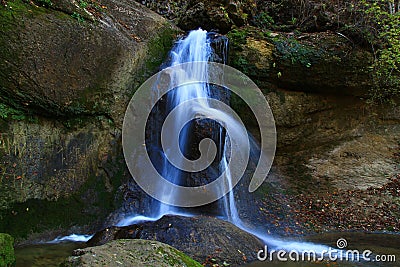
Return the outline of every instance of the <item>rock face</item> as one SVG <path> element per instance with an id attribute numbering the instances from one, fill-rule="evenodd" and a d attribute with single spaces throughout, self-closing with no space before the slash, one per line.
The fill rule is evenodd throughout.
<path id="1" fill-rule="evenodd" d="M 88 241 L 88 246 L 100 245 L 115 239 L 137 239 L 156 240 L 170 245 L 182 251 L 201 263 L 209 263 L 210 259 L 214 259 L 214 263 L 222 265 L 225 262 L 232 265 L 238 265 L 256 260 L 257 253 L 263 246 L 262 242 L 252 235 L 227 222 L 211 217 L 200 216 L 196 217 L 165 216 L 159 220 L 154 222 L 146 222 L 134 225 L 119 228 L 115 227 L 108 228 L 96 234 L 92 239 Z"/>
<path id="2" fill-rule="evenodd" d="M 261 32 L 255 28 L 246 27 L 232 31 L 228 34 L 231 46 L 231 65 L 241 70 L 247 74 L 265 90 L 271 90 L 271 87 L 299 91 L 319 93 L 329 93 L 362 96 L 366 95 L 372 83 L 368 70 L 372 60 L 372 55 L 365 50 L 354 47 L 352 43 L 344 37 L 337 34 L 327 32 L 323 33 L 306 33 L 302 34 Z"/>
<path id="3" fill-rule="evenodd" d="M 83 225 L 94 221 L 101 222 L 120 202 L 118 191 L 121 184 L 130 178 L 122 156 L 120 130 L 126 106 L 137 87 L 148 77 L 156 71 L 170 49 L 178 30 L 163 18 L 135 2 L 106 0 L 83 8 L 74 1 L 52 1 L 51 6 L 43 7 L 17 0 L 0 6 L 0 187 L 0 231 L 6 231 L 17 237 L 25 237 L 30 233 L 57 228 L 61 230 L 76 225 Z"/>
<path id="4" fill-rule="evenodd" d="M 331 191 L 335 188 L 352 190 L 372 187 L 379 187 L 385 184 L 397 173 L 398 159 L 394 158 L 400 137 L 400 120 L 398 108 L 373 106 L 366 104 L 364 100 L 353 97 L 313 94 L 277 90 L 266 95 L 273 111 L 277 126 L 278 140 L 278 152 L 274 161 L 279 168 L 295 185 L 303 184 L 297 189 L 302 190 L 321 187 L 324 183 Z M 306 186 L 312 183 L 316 186 Z"/>
<path id="5" fill-rule="evenodd" d="M 151 12 L 135 2 L 106 0 L 101 2 L 103 12 L 94 14 L 99 17 L 93 22 L 76 13 L 75 19 L 69 15 L 70 11 L 48 9 L 25 4 L 19 1 L 10 2 L 8 7 L 2 7 L 1 50 L 0 56 L 1 60 L 0 66 L 1 94 L 3 100 L 13 100 L 13 105 L 30 108 L 46 116 L 67 116 L 85 114 L 102 114 L 111 116 L 115 120 L 119 119 L 124 112 L 124 107 L 136 84 L 144 79 L 139 72 L 145 75 L 146 67 L 158 65 L 165 55 L 165 51 L 170 47 L 174 28 L 161 17 Z"/>
<path id="6" fill-rule="evenodd" d="M 226 33 L 234 26 L 239 27 L 247 24 L 249 19 L 255 11 L 256 3 L 254 0 L 248 0 L 240 1 L 236 0 L 230 1 L 219 1 L 213 0 L 209 1 L 179 0 L 165 0 L 161 1 L 147 0 L 136 0 L 139 2 L 146 5 L 153 10 L 169 19 L 173 20 L 180 28 L 187 31 L 196 29 L 200 27 L 203 29 L 218 31 L 222 33 Z"/>
<path id="7" fill-rule="evenodd" d="M 13 249 L 14 240 L 10 235 L 6 234 L 0 233 L 0 266 L 14 266 L 15 263 L 14 248 Z"/>
<path id="8" fill-rule="evenodd" d="M 168 267 L 172 266 L 173 267 L 201 267 L 202 265 L 179 251 L 168 245 L 156 241 L 138 240 L 127 240 L 122 239 L 118 240 L 112 241 L 104 245 L 75 250 L 72 257 L 69 257 L 61 266 L 75 267 L 108 266 L 112 267 L 121 266 L 126 266 L 145 267 L 149 266 Z"/>

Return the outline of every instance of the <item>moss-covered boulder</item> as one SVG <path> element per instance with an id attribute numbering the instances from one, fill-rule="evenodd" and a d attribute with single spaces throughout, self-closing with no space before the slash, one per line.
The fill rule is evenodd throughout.
<path id="1" fill-rule="evenodd" d="M 80 12 L 86 16 L 74 11 L 47 8 L 17 0 L 8 1 L 6 6 L 0 5 L 0 47 L 0 85 L 1 99 L 17 107 L 29 109 L 46 116 L 64 116 L 82 114 L 102 114 L 111 116 L 115 119 L 120 118 L 126 104 L 135 87 L 145 78 L 146 71 L 151 72 L 163 59 L 171 44 L 175 30 L 166 20 L 135 2 L 106 0 L 91 8 L 81 8 Z M 66 5 L 60 5 L 61 9 Z"/>
<path id="2" fill-rule="evenodd" d="M 145 267 L 149 266 L 166 267 L 201 267 L 202 265 L 198 262 L 192 259 L 180 251 L 168 245 L 156 241 L 140 240 L 122 240 L 115 240 L 101 246 L 75 250 L 72 257 L 70 257 L 60 266 L 77 267 L 83 267 L 88 266 L 92 267 L 103 266 L 128 266 Z"/>
<path id="3" fill-rule="evenodd" d="M 4 266 L 6 267 L 10 266 L 14 266 L 15 264 L 14 247 L 13 249 L 14 240 L 10 235 L 2 233 L 0 233 L 0 266 Z"/>

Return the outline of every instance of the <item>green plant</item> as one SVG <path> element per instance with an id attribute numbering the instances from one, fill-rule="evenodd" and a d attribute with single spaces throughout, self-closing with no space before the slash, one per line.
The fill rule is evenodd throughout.
<path id="1" fill-rule="evenodd" d="M 15 109 L 7 105 L 0 103 L 0 118 L 3 119 L 23 120 L 27 119 L 26 118 L 26 116 L 22 111 L 18 110 Z"/>
<path id="2" fill-rule="evenodd" d="M 77 22 L 84 22 L 85 20 L 83 16 L 76 12 L 75 11 L 72 15 L 71 13 L 71 17 L 77 20 L 79 21 Z"/>
<path id="3" fill-rule="evenodd" d="M 90 4 L 88 2 L 81 0 L 79 2 L 79 6 L 83 9 L 84 9 Z"/>
<path id="4" fill-rule="evenodd" d="M 278 37 L 273 39 L 277 49 L 281 54 L 283 59 L 290 60 L 292 64 L 300 64 L 308 68 L 312 66 L 311 58 L 316 57 L 320 57 L 322 53 L 322 50 L 306 45 L 302 44 L 294 38 L 284 38 Z"/>
<path id="5" fill-rule="evenodd" d="M 253 23 L 255 26 L 263 29 L 270 28 L 274 23 L 274 21 L 272 17 L 265 12 L 261 12 L 261 13 L 255 16 L 254 15 Z"/>
<path id="6" fill-rule="evenodd" d="M 232 45 L 236 46 L 241 45 L 246 43 L 248 32 L 246 29 L 234 29 L 227 34 L 227 35 Z"/>
<path id="7" fill-rule="evenodd" d="M 222 6 L 220 6 L 220 9 L 225 19 L 230 22 L 232 20 L 229 18 L 229 14 L 226 9 Z"/>
<path id="8" fill-rule="evenodd" d="M 371 91 L 372 100 L 375 101 L 377 100 L 382 102 L 393 101 L 396 97 L 400 96 L 400 14 L 400 7 L 398 3 L 396 7 L 394 0 L 361 0 L 366 22 L 373 30 L 368 33 L 366 37 L 373 47 L 375 59 L 373 63 L 370 67 L 374 82 L 374 86 Z"/>
<path id="9" fill-rule="evenodd" d="M 14 247 L 13 249 L 14 242 L 14 238 L 7 234 L 0 233 L 0 266 L 14 266 L 16 260 L 14 254 Z"/>

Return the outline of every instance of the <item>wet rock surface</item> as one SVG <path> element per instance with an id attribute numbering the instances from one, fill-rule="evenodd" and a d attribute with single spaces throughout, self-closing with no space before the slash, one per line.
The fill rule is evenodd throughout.
<path id="1" fill-rule="evenodd" d="M 159 220 L 154 222 L 146 222 L 124 227 L 110 227 L 97 233 L 92 239 L 88 241 L 88 246 L 101 245 L 115 239 L 137 239 L 156 240 L 160 242 L 168 244 L 183 252 L 201 263 L 211 263 L 211 259 L 221 265 L 225 262 L 233 266 L 256 260 L 256 255 L 259 249 L 263 248 L 263 244 L 259 239 L 229 223 L 212 217 L 199 216 L 195 217 L 165 216 Z"/>

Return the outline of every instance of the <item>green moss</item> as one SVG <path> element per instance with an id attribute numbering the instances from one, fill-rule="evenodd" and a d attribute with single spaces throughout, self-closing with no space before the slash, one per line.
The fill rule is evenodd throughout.
<path id="1" fill-rule="evenodd" d="M 38 14 L 42 14 L 49 13 L 50 11 L 43 7 L 39 6 L 31 5 L 27 2 L 19 0 L 11 0 L 13 1 L 8 0 L 7 3 L 7 7 L 2 6 L 0 7 L 0 11 L 2 15 L 6 15 L 8 19 L 15 19 L 19 16 L 33 16 Z M 47 0 L 41 0 L 37 2 L 39 3 L 43 3 L 43 5 L 47 5 L 49 1 Z"/>
<path id="2" fill-rule="evenodd" d="M 165 59 L 168 53 L 172 46 L 178 32 L 178 31 L 170 27 L 170 25 L 165 25 L 164 30 L 154 38 L 149 41 L 148 46 L 149 48 L 148 53 L 148 57 L 146 61 L 146 69 L 151 72 L 152 72 L 149 76 L 156 70 L 158 69 Z"/>
<path id="3" fill-rule="evenodd" d="M 178 257 L 185 263 L 187 267 L 198 267 L 203 266 L 198 262 L 188 256 L 182 252 L 177 250 L 172 251 L 175 253 L 177 257 Z"/>
<path id="4" fill-rule="evenodd" d="M 14 249 L 13 247 L 14 241 L 13 237 L 7 234 L 0 233 L 0 266 L 4 266 L 6 267 L 11 266 L 15 266 L 15 260 Z"/>
<path id="5" fill-rule="evenodd" d="M 229 39 L 230 47 L 230 60 L 229 65 L 230 65 L 236 68 L 253 79 L 255 82 L 259 82 L 257 77 L 267 77 L 270 75 L 268 69 L 269 68 L 258 68 L 256 63 L 260 57 L 259 51 L 253 48 L 248 46 L 248 39 L 251 37 L 257 40 L 261 40 L 265 39 L 266 33 L 259 30 L 259 29 L 252 27 L 246 27 L 239 29 L 235 29 L 228 33 L 227 35 Z"/>
<path id="6" fill-rule="evenodd" d="M 243 28 L 245 29 L 234 29 L 227 34 L 227 38 L 228 37 L 230 42 L 230 46 L 235 49 L 239 49 L 241 48 L 240 46 L 245 44 L 248 36 L 249 32 L 247 28 Z"/>
<path id="7" fill-rule="evenodd" d="M 180 266 L 184 262 L 184 266 L 191 267 L 201 267 L 202 265 L 198 262 L 194 260 L 182 252 L 178 250 L 172 248 L 168 251 L 165 251 L 164 247 L 159 247 L 155 252 L 162 255 L 165 262 L 171 266 Z"/>
<path id="8" fill-rule="evenodd" d="M 300 64 L 306 67 L 311 67 L 315 63 L 314 59 L 321 59 L 324 53 L 323 50 L 318 48 L 303 44 L 294 38 L 288 38 L 276 37 L 272 39 L 278 52 L 280 53 L 283 60 L 287 60 L 294 64 Z"/>
<path id="9" fill-rule="evenodd" d="M 254 16 L 253 21 L 252 21 L 254 25 L 262 29 L 264 29 L 271 28 L 274 24 L 275 23 L 273 18 L 268 14 L 265 12 L 260 12 L 260 13 Z"/>

